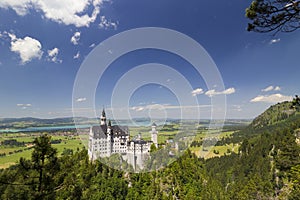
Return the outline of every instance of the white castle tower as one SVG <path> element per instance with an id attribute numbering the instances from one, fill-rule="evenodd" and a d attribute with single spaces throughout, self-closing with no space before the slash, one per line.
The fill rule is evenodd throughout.
<path id="1" fill-rule="evenodd" d="M 112 148 L 113 144 L 112 132 L 111 127 L 111 121 L 109 120 L 107 128 L 107 156 L 111 156 L 111 155 L 113 152 Z"/>
<path id="2" fill-rule="evenodd" d="M 157 137 L 158 131 L 156 129 L 157 126 L 154 122 L 152 125 L 152 130 L 150 131 L 151 135 L 151 139 L 153 143 L 156 147 L 157 149 L 158 147 L 158 143 L 157 139 L 158 135 Z"/>

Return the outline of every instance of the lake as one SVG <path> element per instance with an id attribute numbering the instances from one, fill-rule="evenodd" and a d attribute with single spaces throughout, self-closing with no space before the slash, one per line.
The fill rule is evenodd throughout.
<path id="1" fill-rule="evenodd" d="M 76 125 L 78 126 L 73 125 L 55 126 L 48 126 L 36 127 L 32 127 L 16 129 L 0 129 L 0 133 L 11 133 L 26 132 L 53 131 L 65 130 L 72 129 L 77 129 L 75 128 L 81 129 L 88 128 L 92 126 L 91 124 L 88 124 L 84 125 Z M 149 121 L 145 120 L 146 121 L 121 121 L 115 122 L 118 124 L 116 125 L 134 127 L 140 126 L 144 126 L 149 127 L 153 124 Z M 157 125 L 161 125 L 168 124 L 168 122 L 156 122 Z M 93 125 L 95 126 L 96 124 Z"/>

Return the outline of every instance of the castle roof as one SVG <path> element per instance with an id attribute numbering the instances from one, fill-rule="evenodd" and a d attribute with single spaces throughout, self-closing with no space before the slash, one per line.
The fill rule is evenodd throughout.
<path id="1" fill-rule="evenodd" d="M 93 137 L 96 139 L 103 139 L 107 138 L 107 132 L 108 126 L 106 125 L 102 125 L 98 126 L 94 126 L 92 127 Z M 126 126 L 119 126 L 115 125 L 110 127 L 112 132 L 113 136 L 127 136 L 129 135 L 128 131 L 128 127 Z"/>
<path id="2" fill-rule="evenodd" d="M 148 143 L 148 142 L 142 139 L 138 140 L 131 140 L 131 142 L 133 142 L 135 144 L 142 144 L 143 145 Z"/>
<path id="3" fill-rule="evenodd" d="M 119 126 L 115 125 L 111 127 L 113 135 L 116 136 L 127 136 L 129 131 L 128 132 L 128 127 L 126 126 Z"/>
<path id="4" fill-rule="evenodd" d="M 92 127 L 93 137 L 96 139 L 102 139 L 100 138 L 105 139 L 107 136 L 107 125 L 102 125 L 98 126 L 94 126 Z"/>

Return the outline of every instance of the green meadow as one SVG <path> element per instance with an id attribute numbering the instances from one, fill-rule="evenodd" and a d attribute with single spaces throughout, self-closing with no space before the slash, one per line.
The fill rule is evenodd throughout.
<path id="1" fill-rule="evenodd" d="M 0 142 L 7 140 L 15 140 L 18 142 L 24 142 L 26 146 L 7 146 L 0 145 L 0 155 L 5 153 L 6 156 L 0 157 L 0 168 L 6 168 L 18 162 L 22 156 L 27 159 L 31 158 L 32 148 L 28 149 L 35 138 L 39 136 L 42 133 L 2 133 L 0 136 Z M 66 136 L 60 135 L 56 133 L 49 133 L 53 140 L 61 140 L 61 142 L 57 144 L 52 144 L 52 146 L 56 148 L 59 156 L 62 154 L 65 149 L 71 149 L 75 151 L 84 147 L 87 147 L 88 143 L 88 134 L 81 135 L 77 136 Z M 190 150 L 198 156 L 208 158 L 218 156 L 228 155 L 232 152 L 238 152 L 238 144 L 227 144 L 222 146 L 213 146 L 207 151 L 203 151 L 203 146 L 191 147 L 190 146 Z M 178 124 L 172 124 L 164 127 L 157 127 L 158 133 L 158 143 L 161 145 L 165 144 L 167 140 L 172 139 L 180 132 L 188 130 L 188 127 L 182 127 Z M 204 130 L 197 131 L 193 141 L 202 141 L 206 138 L 210 138 L 213 137 L 221 139 L 224 138 L 229 137 L 235 132 L 232 131 Z M 143 126 L 139 127 L 130 127 L 130 134 L 131 138 L 136 137 L 140 132 L 143 140 L 151 140 L 151 127 L 146 127 Z"/>
<path id="2" fill-rule="evenodd" d="M 0 157 L 0 168 L 6 168 L 10 166 L 11 165 L 15 164 L 19 161 L 21 157 L 28 159 L 30 159 L 32 151 L 32 149 L 28 149 L 28 147 L 5 146 L 4 146 L 0 145 L 0 154 L 5 152 L 6 156 L 4 156 Z M 79 136 L 51 136 L 52 140 L 61 140 L 61 143 L 57 144 L 53 144 L 51 145 L 57 149 L 57 152 L 59 156 L 60 156 L 65 149 L 71 149 L 75 151 L 84 147 L 84 143 Z M 18 134 L 7 134 L 7 136 L 2 134 L 0 141 L 2 141 L 6 139 L 15 139 L 19 142 L 28 142 L 30 143 L 34 141 L 35 136 L 28 135 L 27 137 L 25 136 L 20 137 L 20 135 Z M 14 152 L 19 150 L 22 150 L 22 152 L 18 152 Z"/>

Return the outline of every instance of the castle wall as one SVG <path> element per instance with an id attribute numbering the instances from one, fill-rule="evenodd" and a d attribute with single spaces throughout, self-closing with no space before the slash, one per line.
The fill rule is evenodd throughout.
<path id="1" fill-rule="evenodd" d="M 94 127 L 96 129 L 90 128 L 89 138 L 88 153 L 90 160 L 95 160 L 101 157 L 108 157 L 115 153 L 122 154 L 123 159 L 127 160 L 127 162 L 133 166 L 134 170 L 143 169 L 145 161 L 150 155 L 150 147 L 152 142 L 147 142 L 139 138 L 135 140 L 130 141 L 130 136 L 127 127 L 124 130 L 117 126 L 111 126 L 110 121 L 106 127 L 106 119 L 104 109 L 101 117 L 101 129 Z M 152 126 L 151 137 L 153 142 L 157 147 L 157 132 L 155 128 L 157 126 Z M 92 131 L 95 130 L 95 132 Z"/>

